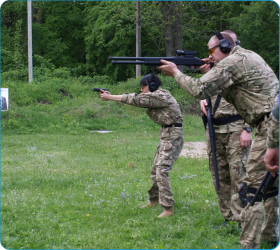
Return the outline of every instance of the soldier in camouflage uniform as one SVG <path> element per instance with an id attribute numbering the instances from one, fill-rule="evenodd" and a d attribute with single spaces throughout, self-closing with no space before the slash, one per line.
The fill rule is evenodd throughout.
<path id="1" fill-rule="evenodd" d="M 278 174 L 279 172 L 279 93 L 275 99 L 274 106 L 269 119 L 268 122 L 268 128 L 267 149 L 264 161 L 266 162 L 267 171 L 268 169 L 275 178 L 277 172 Z"/>
<path id="2" fill-rule="evenodd" d="M 168 91 L 161 88 L 161 80 L 156 74 L 150 74 L 143 77 L 140 82 L 142 94 L 135 94 L 111 95 L 108 91 L 101 93 L 102 100 L 112 100 L 117 101 L 142 108 L 146 108 L 146 112 L 151 119 L 156 123 L 162 126 L 160 133 L 160 140 L 152 167 L 151 174 L 152 186 L 148 192 L 150 202 L 142 207 L 151 207 L 158 203 L 164 208 L 164 212 L 157 217 L 162 217 L 172 215 L 174 212 L 174 201 L 169 178 L 169 173 L 179 156 L 183 146 L 184 140 L 184 136 L 182 124 L 183 120 L 179 106 L 176 100 Z"/>
<path id="3" fill-rule="evenodd" d="M 242 206 L 238 192 L 242 184 L 244 176 L 245 178 L 247 157 L 250 151 L 250 146 L 252 142 L 252 135 L 251 131 L 247 131 L 243 129 L 249 127 L 237 112 L 233 105 L 225 101 L 224 98 L 221 98 L 219 105 L 213 116 L 212 120 L 216 139 L 216 153 L 220 187 L 217 191 L 215 172 L 210 140 L 208 126 L 206 131 L 207 141 L 207 150 L 209 161 L 209 165 L 213 182 L 218 198 L 220 210 L 225 220 L 222 226 L 226 226 L 229 221 L 237 221 L 240 229 L 241 218 L 240 215 L 242 210 Z M 201 108 L 207 117 L 207 112 L 205 109 L 205 99 L 201 103 Z M 214 110 L 214 104 L 219 96 L 215 96 L 210 98 Z M 223 125 L 218 125 L 219 123 L 223 123 Z"/>
<path id="4" fill-rule="evenodd" d="M 244 122 L 243 118 L 239 115 L 233 105 L 227 102 L 219 95 L 211 97 L 211 102 L 213 107 L 212 112 L 212 120 L 216 138 L 217 151 L 216 153 L 219 179 L 221 187 L 217 191 L 215 172 L 208 129 L 206 129 L 207 133 L 207 151 L 209 160 L 209 164 L 213 182 L 218 198 L 220 210 L 225 220 L 225 222 L 219 227 L 228 225 L 228 221 L 238 221 L 238 228 L 241 229 L 241 220 L 240 216 L 242 209 L 242 207 L 238 192 L 242 184 L 243 179 L 245 176 L 247 159 L 252 141 L 252 128 Z M 231 35 L 236 45 L 240 45 L 240 42 L 237 37 L 236 33 L 231 30 L 225 30 L 225 32 Z M 206 106 L 208 105 L 206 100 L 200 100 L 201 111 L 207 116 Z M 210 69 L 209 64 L 205 64 L 200 67 L 201 73 L 207 73 Z"/>
<path id="5" fill-rule="evenodd" d="M 183 89 L 195 97 L 202 100 L 220 93 L 228 102 L 233 104 L 238 112 L 251 127 L 256 127 L 255 140 L 253 144 L 247 161 L 246 172 L 241 191 L 245 189 L 245 197 L 241 197 L 244 202 L 241 217 L 242 231 L 240 237 L 241 247 L 247 249 L 254 248 L 258 249 L 262 238 L 271 242 L 278 242 L 277 226 L 278 222 L 278 216 L 277 211 L 279 202 L 278 195 L 267 199 L 264 205 L 265 221 L 262 226 L 263 217 L 261 200 L 257 200 L 254 206 L 250 206 L 250 202 L 256 190 L 259 186 L 266 172 L 266 167 L 264 161 L 266 149 L 268 118 L 273 106 L 274 97 L 279 93 L 279 82 L 276 76 L 272 70 L 260 56 L 254 52 L 235 45 L 232 38 L 229 34 L 221 32 L 224 39 L 220 40 L 216 35 L 211 38 L 208 44 L 209 50 L 209 61 L 212 60 L 216 65 L 199 79 L 195 79 L 180 72 L 174 63 L 163 60 L 161 60 L 163 65 L 158 67 L 167 75 L 174 76 L 177 84 Z M 224 48 L 230 49 L 227 53 Z"/>

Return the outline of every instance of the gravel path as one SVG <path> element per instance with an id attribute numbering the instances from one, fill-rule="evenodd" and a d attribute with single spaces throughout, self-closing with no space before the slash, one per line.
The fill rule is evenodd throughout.
<path id="1" fill-rule="evenodd" d="M 196 158 L 207 158 L 206 146 L 206 142 L 186 142 L 184 145 L 182 150 L 180 156 Z"/>

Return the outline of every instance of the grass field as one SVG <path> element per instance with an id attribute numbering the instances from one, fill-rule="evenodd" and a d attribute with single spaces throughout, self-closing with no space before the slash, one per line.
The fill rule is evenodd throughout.
<path id="1" fill-rule="evenodd" d="M 2 210 L 1 241 L 4 248 L 15 249 L 23 248 L 30 249 L 71 249 L 82 248 L 86 249 L 105 248 L 148 248 L 152 249 L 165 248 L 239 248 L 237 225 L 235 224 L 226 229 L 212 230 L 211 228 L 223 222 L 219 211 L 216 197 L 211 180 L 207 160 L 191 159 L 180 157 L 171 173 L 171 182 L 175 200 L 175 215 L 168 218 L 156 218 L 162 211 L 161 206 L 150 209 L 140 209 L 139 207 L 147 202 L 147 191 L 150 187 L 149 173 L 157 143 L 157 133 L 132 133 L 114 132 L 109 134 L 94 133 L 82 136 L 72 135 L 36 135 L 2 136 L 2 171 L 1 175 L 2 185 Z"/>
<path id="2" fill-rule="evenodd" d="M 91 93 L 92 85 L 75 81 L 56 80 L 31 84 L 9 82 L 1 85 L 10 89 L 10 111 L 1 113 L 1 245 L 8 249 L 194 249 L 240 249 L 238 223 L 232 223 L 228 227 L 215 230 L 211 229 L 224 222 L 217 203 L 217 199 L 212 182 L 207 159 L 200 159 L 179 157 L 170 175 L 172 190 L 175 200 L 175 215 L 165 218 L 156 218 L 164 210 L 159 206 L 149 209 L 140 209 L 148 200 L 147 191 L 150 187 L 150 170 L 158 143 L 160 127 L 147 118 L 144 110 L 112 102 L 101 102 L 97 93 Z M 173 85 L 167 86 L 179 102 L 184 113 L 184 121 L 185 141 L 205 141 L 205 133 L 200 116 L 190 115 L 189 109 L 197 106 L 194 101 Z M 137 88 L 134 81 L 115 86 L 109 86 L 113 93 L 133 92 Z M 91 132 L 98 129 L 106 129 L 114 131 L 106 134 Z M 262 243 L 261 248 L 268 247 Z"/>

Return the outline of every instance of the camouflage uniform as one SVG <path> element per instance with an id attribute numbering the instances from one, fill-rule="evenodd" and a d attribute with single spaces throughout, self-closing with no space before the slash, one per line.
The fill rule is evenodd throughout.
<path id="1" fill-rule="evenodd" d="M 267 148 L 278 148 L 279 146 L 279 95 L 277 95 L 275 99 L 274 106 L 269 119 L 268 124 L 268 133 L 267 144 Z"/>
<path id="2" fill-rule="evenodd" d="M 238 192 L 241 186 L 246 170 L 246 161 L 250 150 L 250 146 L 242 150 L 240 143 L 240 136 L 244 127 L 250 125 L 245 125 L 244 120 L 240 118 L 240 120 L 223 125 L 213 125 L 214 127 L 216 139 L 216 154 L 220 185 L 220 189 L 217 191 L 216 184 L 216 179 L 209 135 L 209 131 L 207 128 L 207 151 L 209 159 L 209 164 L 213 182 L 215 187 L 221 212 L 225 220 L 229 220 L 241 222 L 240 214 L 242 210 L 242 206 L 240 201 Z M 220 103 L 213 117 L 216 119 L 221 119 L 239 115 L 233 105 L 225 101 L 222 97 Z M 216 101 L 217 95 L 211 98 L 212 107 Z"/>
<path id="3" fill-rule="evenodd" d="M 250 126 L 256 127 L 255 139 L 248 157 L 246 169 L 246 175 L 243 181 L 248 186 L 252 188 L 258 188 L 266 172 L 266 167 L 264 162 L 264 158 L 266 150 L 267 130 L 267 118 L 272 109 L 274 99 L 279 91 L 279 82 L 273 71 L 259 55 L 252 51 L 246 50 L 239 46 L 235 46 L 229 55 L 222 60 L 214 67 L 199 79 L 194 79 L 179 72 L 174 78 L 179 86 L 198 99 L 203 99 L 220 93 L 228 102 L 233 104 L 238 112 Z M 278 222 L 277 207 L 278 209 L 278 196 L 270 198 L 264 203 L 265 222 L 262 227 L 262 206 L 261 202 L 256 202 L 252 208 L 249 203 L 243 208 L 241 216 L 242 230 L 240 241 L 242 248 L 260 248 L 261 237 L 269 241 L 278 242 L 278 236 L 276 230 Z M 253 196 L 253 194 L 247 192 L 247 196 Z"/>
<path id="4" fill-rule="evenodd" d="M 151 174 L 152 186 L 148 192 L 150 201 L 159 200 L 159 204 L 165 207 L 170 207 L 174 205 L 174 201 L 169 179 L 169 173 L 179 156 L 183 146 L 184 138 L 183 127 L 162 127 L 160 131 L 160 141 L 155 156 L 154 162 L 152 166 Z M 151 119 L 156 123 L 163 126 L 169 125 L 177 123 L 182 123 L 183 121 L 179 105 L 173 96 L 166 90 L 159 87 L 156 91 L 152 92 L 139 94 L 124 94 L 121 101 L 124 103 L 139 107 L 146 108 L 146 112 Z"/>

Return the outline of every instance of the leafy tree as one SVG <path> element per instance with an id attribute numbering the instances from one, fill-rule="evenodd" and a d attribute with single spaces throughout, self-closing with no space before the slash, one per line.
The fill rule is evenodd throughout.
<path id="1" fill-rule="evenodd" d="M 58 68 L 67 67 L 75 75 L 87 74 L 91 76 L 97 76 L 104 75 L 116 80 L 122 81 L 135 76 L 135 65 L 111 65 L 108 56 L 135 56 L 136 44 L 136 15 L 135 1 L 89 1 L 85 2 L 79 1 L 32 1 L 33 23 L 33 44 L 34 66 L 41 67 L 43 61 Z M 141 1 L 141 31 L 142 35 L 141 50 L 141 56 L 165 56 L 174 55 L 177 49 L 197 50 L 197 56 L 201 58 L 208 57 L 207 50 L 207 43 L 215 30 L 231 29 L 236 32 L 243 47 L 254 51 L 261 55 L 277 74 L 279 65 L 279 7 L 275 2 L 261 1 Z M 25 1 L 7 1 L 2 5 L 1 12 L 1 72 L 27 67 L 27 5 Z M 142 74 L 152 70 L 147 67 L 142 67 Z"/>
<path id="2" fill-rule="evenodd" d="M 85 39 L 86 45 L 88 73 L 94 75 L 109 75 L 115 79 L 120 80 L 125 80 L 129 77 L 135 77 L 135 65 L 116 65 L 112 66 L 109 60 L 109 56 L 135 56 L 136 46 L 135 27 L 136 29 L 136 13 L 135 2 L 129 1 L 130 2 L 125 1 L 121 2 L 88 2 L 86 6 L 85 13 L 87 24 L 85 30 L 86 34 Z M 141 2 L 141 10 L 142 52 L 142 56 L 160 56 L 164 55 L 164 51 L 163 40 L 158 37 L 162 37 L 162 31 L 161 27 L 154 25 L 154 21 L 159 20 L 158 17 L 162 18 L 160 11 L 151 11 L 151 9 L 155 10 L 157 7 L 157 3 L 149 2 Z M 143 72 L 147 71 L 144 66 Z"/>
<path id="3" fill-rule="evenodd" d="M 279 7 L 276 2 L 258 1 L 253 1 L 251 2 L 240 2 L 238 7 L 239 13 L 236 13 L 236 9 L 230 16 L 225 22 L 238 34 L 242 47 L 252 50 L 261 55 L 264 59 L 272 68 L 277 75 L 279 74 Z M 225 9 L 229 11 L 233 11 L 232 8 L 237 5 L 235 2 L 235 5 L 225 5 Z"/>
<path id="4" fill-rule="evenodd" d="M 33 24 L 33 55 L 39 55 L 51 60 L 57 67 L 67 67 L 71 68 L 81 66 L 85 64 L 84 22 L 84 18 L 83 14 L 84 6 L 84 2 L 56 1 L 37 1 L 32 2 Z M 1 54 L 2 71 L 7 69 L 6 65 L 11 65 L 11 61 L 6 56 L 16 53 L 15 57 L 19 58 L 18 53 L 20 50 L 26 66 L 27 64 L 27 6 L 26 2 L 18 1 L 12 2 L 5 2 L 1 9 L 1 47 L 3 50 Z M 17 21 L 22 20 L 21 32 L 16 27 Z M 17 42 L 20 37 L 20 41 L 13 46 L 16 38 Z"/>
<path id="5" fill-rule="evenodd" d="M 19 1 L 17 2 L 8 2 L 3 3 L 1 10 L 1 72 L 6 71 L 10 69 L 18 69 L 22 67 L 28 63 L 26 61 L 27 57 L 27 39 L 24 34 L 28 31 L 27 30 L 25 23 L 27 23 L 27 6 L 26 2 Z"/>
<path id="6" fill-rule="evenodd" d="M 34 4 L 35 10 L 33 27 L 34 47 L 34 53 L 43 56 L 47 59 L 50 59 L 58 67 L 76 67 L 85 63 L 84 24 L 84 18 L 83 14 L 84 6 L 84 2 L 56 1 L 58 2 L 47 1 L 41 2 L 39 1 Z"/>
<path id="7" fill-rule="evenodd" d="M 22 48 L 20 43 L 21 41 L 21 33 L 22 19 L 21 19 L 16 22 L 16 27 L 14 39 L 14 47 L 15 45 L 14 54 L 14 58 L 13 56 L 14 64 L 14 69 L 19 69 L 23 67 L 23 62 L 22 51 L 21 53 Z"/>
<path id="8" fill-rule="evenodd" d="M 110 55 L 115 56 L 134 55 L 136 47 L 135 42 L 135 2 L 102 2 L 88 2 L 86 5 L 85 13 L 87 24 L 85 28 L 85 39 L 87 56 L 86 54 L 88 73 L 92 75 L 109 75 L 113 71 L 113 77 L 116 78 L 121 73 L 122 75 L 121 79 L 125 79 L 129 76 L 127 72 L 122 72 L 118 72 L 118 67 L 113 68 L 109 60 Z"/>

